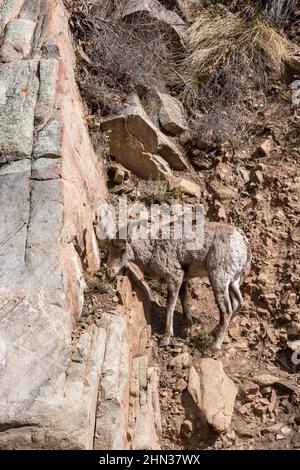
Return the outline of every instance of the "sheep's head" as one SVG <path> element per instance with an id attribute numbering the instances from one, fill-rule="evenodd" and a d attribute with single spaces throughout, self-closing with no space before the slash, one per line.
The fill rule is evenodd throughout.
<path id="1" fill-rule="evenodd" d="M 120 274 L 122 270 L 126 267 L 127 263 L 132 260 L 132 256 L 130 256 L 132 252 L 130 245 L 127 240 L 115 238 L 109 241 L 108 255 L 108 259 L 107 263 L 111 277 L 113 278 L 119 274 Z"/>
<path id="2" fill-rule="evenodd" d="M 108 250 L 107 266 L 111 277 L 114 278 L 126 267 L 128 262 L 133 261 L 135 257 L 131 242 L 135 237 L 135 233 L 136 227 L 146 220 L 144 219 L 140 219 L 132 221 L 122 227 L 119 231 L 115 232 L 114 225 L 109 223 L 110 219 L 109 217 L 100 217 L 96 215 L 94 225 L 96 237 L 100 246 L 105 246 Z"/>

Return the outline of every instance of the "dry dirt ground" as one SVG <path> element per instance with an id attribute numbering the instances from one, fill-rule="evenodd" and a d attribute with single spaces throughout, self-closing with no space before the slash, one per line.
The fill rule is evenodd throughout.
<path id="1" fill-rule="evenodd" d="M 300 154 L 299 106 L 292 106 L 290 80 L 287 76 L 285 83 L 275 81 L 267 94 L 258 92 L 252 95 L 244 117 L 247 122 L 247 132 L 233 141 L 228 133 L 219 144 L 204 142 L 206 169 L 197 166 L 197 158 L 202 155 L 195 143 L 189 143 L 185 150 L 191 166 L 188 178 L 200 183 L 203 189 L 202 202 L 208 219 L 226 221 L 242 228 L 250 239 L 253 255 L 251 270 L 244 278 L 242 288 L 245 304 L 231 325 L 220 358 L 228 375 L 234 380 L 239 389 L 231 429 L 227 434 L 219 436 L 203 426 L 199 415 L 186 391 L 188 368 L 184 365 L 171 366 L 170 361 L 181 352 L 188 352 L 195 368 L 210 340 L 210 335 L 218 320 L 217 308 L 207 279 L 195 280 L 190 284 L 190 303 L 194 319 L 194 326 L 188 338 L 182 337 L 183 328 L 181 308 L 179 304 L 175 313 L 175 337 L 170 348 L 159 349 L 157 345 L 165 325 L 165 287 L 150 281 L 154 299 L 152 307 L 153 361 L 160 369 L 160 390 L 163 433 L 161 443 L 163 449 L 300 449 L 300 424 L 299 399 L 300 366 L 292 363 L 291 342 L 300 339 Z M 173 200 L 174 195 L 166 192 L 164 188 L 153 189 L 154 185 L 132 175 L 123 185 L 110 188 L 112 200 L 125 193 L 134 201 L 152 202 Z M 87 297 L 82 323 L 101 320 L 101 310 L 118 300 L 111 285 L 100 277 L 99 286 L 94 280 Z M 87 107 L 88 123 L 93 122 L 93 112 Z M 186 198 L 187 203 L 194 200 Z"/>

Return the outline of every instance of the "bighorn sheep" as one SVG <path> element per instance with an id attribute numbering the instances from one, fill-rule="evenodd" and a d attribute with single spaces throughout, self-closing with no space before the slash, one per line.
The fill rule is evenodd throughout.
<path id="1" fill-rule="evenodd" d="M 178 296 L 179 296 L 187 325 L 191 327 L 192 319 L 187 300 L 189 279 L 207 275 L 211 284 L 220 315 L 220 321 L 217 335 L 213 344 L 214 349 L 220 349 L 230 320 L 238 311 L 243 301 L 239 286 L 240 277 L 246 266 L 250 264 L 251 256 L 250 246 L 244 233 L 240 230 L 230 225 L 223 223 L 205 222 L 203 243 L 195 250 L 186 249 L 186 240 L 146 239 L 127 240 L 115 238 L 110 241 L 108 261 L 108 266 L 113 276 L 117 275 L 130 261 L 138 265 L 143 272 L 153 278 L 164 280 L 167 284 L 167 317 L 165 335 L 159 346 L 168 346 L 173 335 L 173 316 Z"/>

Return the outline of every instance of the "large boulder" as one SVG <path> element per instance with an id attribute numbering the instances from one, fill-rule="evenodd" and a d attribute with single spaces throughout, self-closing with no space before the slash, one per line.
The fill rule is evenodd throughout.
<path id="1" fill-rule="evenodd" d="M 102 129 L 108 133 L 110 153 L 114 157 L 127 168 L 143 178 L 151 178 L 155 179 L 160 176 L 164 178 L 172 175 L 169 166 L 176 170 L 186 170 L 188 166 L 183 155 L 178 147 L 153 124 L 148 117 L 137 97 L 134 96 L 121 115 L 109 117 L 103 120 L 102 125 Z"/>
<path id="2" fill-rule="evenodd" d="M 232 380 L 228 378 L 223 369 L 222 362 L 209 358 L 205 358 L 200 360 L 197 370 L 192 366 L 189 371 L 188 390 L 195 403 L 204 417 L 206 421 L 215 431 L 220 433 L 228 430 L 230 425 L 236 396 L 237 392 L 237 388 Z"/>

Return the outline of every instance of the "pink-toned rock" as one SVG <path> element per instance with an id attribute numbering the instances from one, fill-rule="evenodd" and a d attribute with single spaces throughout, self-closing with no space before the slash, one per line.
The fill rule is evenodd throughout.
<path id="1" fill-rule="evenodd" d="M 208 424 L 216 431 L 221 433 L 228 430 L 231 421 L 237 389 L 233 381 L 227 377 L 223 369 L 222 362 L 207 358 L 200 360 L 198 367 L 198 374 L 194 367 L 190 367 L 188 386 L 188 390 L 191 396 L 203 414 Z"/>
<path id="2" fill-rule="evenodd" d="M 151 122 L 141 104 L 137 96 L 134 95 L 131 99 L 130 103 L 126 106 L 122 114 L 104 119 L 101 127 L 107 134 L 109 141 L 110 154 L 116 158 L 119 162 L 127 168 L 143 178 L 148 179 L 165 179 L 172 174 L 169 167 L 178 170 L 183 170 L 189 168 L 180 149 Z"/>
<path id="3" fill-rule="evenodd" d="M 84 302 L 85 272 L 99 270 L 100 260 L 94 229 L 95 215 L 107 195 L 100 155 L 96 155 L 89 137 L 81 100 L 74 76 L 75 59 L 68 27 L 68 16 L 61 0 L 0 1 L 0 27 L 7 24 L 3 34 L 21 21 L 38 23 L 30 53 L 31 59 L 11 55 L 0 70 L 0 225 L 1 262 L 0 271 L 0 449 L 130 449 L 134 435 L 137 448 L 157 449 L 160 424 L 157 374 L 148 367 L 151 351 L 150 302 L 149 293 L 140 274 L 133 270 L 119 282 L 119 299 L 107 314 L 103 313 L 101 326 L 90 325 L 91 317 L 79 320 Z M 18 37 L 20 54 L 25 54 L 28 43 L 25 32 Z M 139 436 L 138 423 L 143 423 L 145 415 L 152 431 Z M 170 171 L 168 164 L 161 156 L 153 155 L 161 167 Z M 130 394 L 130 383 L 135 385 L 135 397 Z M 15 51 L 16 43 L 9 48 Z"/>

